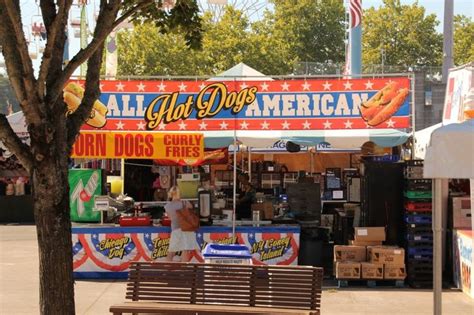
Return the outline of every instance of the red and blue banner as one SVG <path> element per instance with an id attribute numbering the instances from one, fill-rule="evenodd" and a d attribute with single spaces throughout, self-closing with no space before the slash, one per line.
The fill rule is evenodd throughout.
<path id="1" fill-rule="evenodd" d="M 318 130 L 384 128 L 406 129 L 410 127 L 410 81 L 406 76 L 385 78 L 297 80 L 251 81 L 228 81 L 224 82 L 204 81 L 100 81 L 101 94 L 99 100 L 95 103 L 89 119 L 82 130 L 118 130 L 137 131 L 144 130 L 167 131 L 199 131 L 248 130 Z M 83 81 L 71 81 L 63 92 L 70 113 L 75 110 L 83 97 Z"/>
<path id="2" fill-rule="evenodd" d="M 72 228 L 74 277 L 79 278 L 127 278 L 128 270 L 131 262 L 142 261 L 166 261 L 170 237 L 170 227 L 95 227 L 91 228 Z M 296 226 L 270 227 L 237 227 L 234 238 L 230 227 L 201 227 L 196 233 L 196 243 L 202 251 L 208 243 L 233 244 L 245 244 L 252 251 L 252 264 L 287 265 L 296 265 L 298 261 L 300 228 Z M 196 250 L 192 256 L 192 261 L 203 261 L 203 257 Z"/>

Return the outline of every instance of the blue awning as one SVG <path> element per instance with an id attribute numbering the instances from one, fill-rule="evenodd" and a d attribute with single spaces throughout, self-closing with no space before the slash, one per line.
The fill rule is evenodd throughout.
<path id="1" fill-rule="evenodd" d="M 249 147 L 262 148 L 270 147 L 276 142 L 280 140 L 291 141 L 300 145 L 315 146 L 320 143 L 329 143 L 333 149 L 343 149 L 360 148 L 367 142 L 372 142 L 381 147 L 392 147 L 400 145 L 406 142 L 410 135 L 408 133 L 394 129 L 355 129 L 351 130 L 325 130 L 291 131 L 243 131 L 239 130 L 235 132 L 235 135 L 238 142 Z M 234 131 L 204 131 L 205 142 L 205 146 L 210 148 L 225 147 L 233 144 L 234 140 Z"/>

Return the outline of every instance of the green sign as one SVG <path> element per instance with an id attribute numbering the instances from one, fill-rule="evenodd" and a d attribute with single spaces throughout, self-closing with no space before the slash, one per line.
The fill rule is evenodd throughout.
<path id="1" fill-rule="evenodd" d="M 100 212 L 96 211 L 93 211 L 94 203 L 94 195 L 100 195 L 102 191 L 102 179 L 100 170 L 84 169 L 73 169 L 69 171 L 70 199 L 70 208 L 71 220 L 74 222 L 100 222 Z"/>

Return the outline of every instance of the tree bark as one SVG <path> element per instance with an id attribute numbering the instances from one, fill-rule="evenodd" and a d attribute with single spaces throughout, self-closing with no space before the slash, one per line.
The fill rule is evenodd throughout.
<path id="1" fill-rule="evenodd" d="M 34 207 L 39 251 L 40 293 L 40 314 L 75 314 L 73 269 L 72 258 L 71 224 L 69 210 L 69 201 L 67 179 L 67 168 L 60 169 L 56 168 L 59 157 L 43 162 L 42 166 L 35 169 L 33 173 L 34 201 Z M 49 189 L 47 183 L 53 183 L 60 189 Z M 59 190 L 60 196 L 56 195 Z M 54 201 L 60 199 L 59 203 Z"/>
<path id="2" fill-rule="evenodd" d="M 31 126 L 30 131 L 34 166 L 31 174 L 33 186 L 34 210 L 37 232 L 40 268 L 40 314 L 75 314 L 71 227 L 69 202 L 68 163 L 66 123 L 66 115 L 51 115 L 43 120 L 41 125 Z M 50 103 L 45 107 L 53 107 Z"/>

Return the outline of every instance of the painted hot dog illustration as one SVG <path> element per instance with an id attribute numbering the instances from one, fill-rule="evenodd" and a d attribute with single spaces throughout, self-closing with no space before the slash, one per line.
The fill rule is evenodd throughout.
<path id="1" fill-rule="evenodd" d="M 63 97 L 66 104 L 68 108 L 67 115 L 68 115 L 76 111 L 80 104 L 84 95 L 84 89 L 79 85 L 73 82 L 69 82 L 63 90 Z M 104 126 L 106 122 L 106 115 L 108 111 L 107 107 L 103 103 L 98 100 L 96 100 L 93 105 L 91 112 L 88 119 L 86 121 L 87 124 L 93 127 L 100 128 Z"/>
<path id="2" fill-rule="evenodd" d="M 400 89 L 398 82 L 391 82 L 361 105 L 360 110 L 362 118 L 371 126 L 376 126 L 384 122 L 393 116 L 403 104 L 409 93 L 407 88 Z"/>

